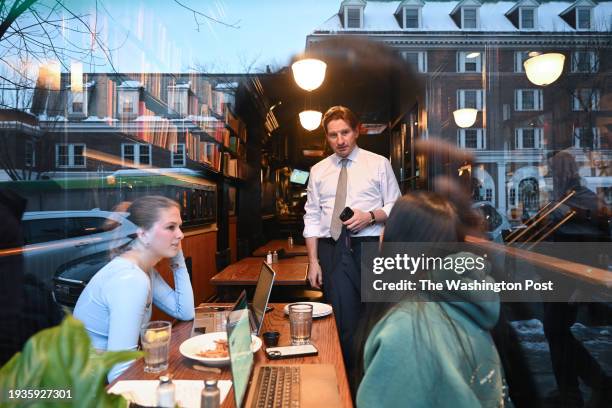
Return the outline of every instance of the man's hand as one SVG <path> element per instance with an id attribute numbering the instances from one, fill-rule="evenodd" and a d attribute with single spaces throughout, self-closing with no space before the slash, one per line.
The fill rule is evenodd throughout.
<path id="1" fill-rule="evenodd" d="M 342 223 L 349 229 L 350 232 L 355 233 L 370 225 L 371 220 L 371 216 L 369 212 L 365 212 L 355 208 L 353 208 L 354 216 Z"/>
<path id="2" fill-rule="evenodd" d="M 320 289 L 322 284 L 322 271 L 319 264 L 316 260 L 315 262 L 309 262 L 308 275 L 308 279 L 312 287 Z"/>

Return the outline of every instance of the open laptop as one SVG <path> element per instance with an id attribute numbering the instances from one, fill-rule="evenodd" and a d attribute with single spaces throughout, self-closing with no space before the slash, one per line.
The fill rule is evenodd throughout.
<path id="1" fill-rule="evenodd" d="M 329 364 L 281 364 L 260 365 L 254 368 L 254 356 L 250 349 L 251 341 L 249 314 L 246 302 L 246 293 L 243 291 L 228 317 L 226 326 L 233 384 L 235 402 L 237 407 L 257 407 L 261 406 L 301 408 L 340 407 L 341 403 L 338 384 L 334 366 Z"/>
<path id="2" fill-rule="evenodd" d="M 274 270 L 267 263 L 263 262 L 254 293 L 252 304 L 248 305 L 250 326 L 252 334 L 259 335 L 265 315 L 275 276 Z M 205 333 L 223 331 L 227 317 L 233 307 L 217 306 L 196 307 L 192 332 L 192 336 Z M 214 310 L 217 308 L 221 310 Z"/>

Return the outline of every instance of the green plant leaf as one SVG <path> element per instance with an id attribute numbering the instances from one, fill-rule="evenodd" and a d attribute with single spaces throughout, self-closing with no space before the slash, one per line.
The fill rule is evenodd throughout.
<path id="1" fill-rule="evenodd" d="M 13 407 L 24 406 L 25 400 L 8 400 L 8 390 L 41 390 L 45 389 L 70 390 L 71 400 L 38 401 L 30 400 L 28 406 L 89 407 L 127 407 L 127 402 L 122 396 L 107 394 L 105 388 L 107 374 L 115 364 L 141 357 L 143 352 L 124 351 L 97 353 L 93 350 L 89 337 L 82 323 L 68 315 L 60 325 L 40 331 L 29 339 L 21 352 L 15 354 L 0 370 L 0 390 L 5 390 L 0 396 L 0 406 Z"/>

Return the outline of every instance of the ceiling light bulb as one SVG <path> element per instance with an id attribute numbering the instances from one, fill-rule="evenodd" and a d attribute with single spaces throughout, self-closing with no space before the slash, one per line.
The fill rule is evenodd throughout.
<path id="1" fill-rule="evenodd" d="M 322 84 L 325 77 L 326 67 L 326 63 L 317 59 L 310 58 L 297 61 L 292 64 L 292 70 L 295 81 L 302 89 L 309 91 L 316 89 Z"/>
<path id="2" fill-rule="evenodd" d="M 311 110 L 307 110 L 300 113 L 299 112 L 299 116 L 300 122 L 303 128 L 310 131 L 317 129 L 321 123 L 322 113 L 318 111 Z"/>
<path id="3" fill-rule="evenodd" d="M 475 123 L 478 111 L 472 108 L 466 108 L 464 109 L 460 109 L 453 112 L 454 119 L 456 123 L 459 127 L 466 128 L 470 127 Z"/>
<path id="4" fill-rule="evenodd" d="M 525 72 L 529 81 L 536 85 L 545 86 L 555 82 L 561 75 L 563 71 L 565 56 L 559 53 L 546 53 L 527 59 L 524 63 Z"/>

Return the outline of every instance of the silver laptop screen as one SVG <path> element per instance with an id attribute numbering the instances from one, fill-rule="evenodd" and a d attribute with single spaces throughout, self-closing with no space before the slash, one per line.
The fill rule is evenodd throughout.
<path id="1" fill-rule="evenodd" d="M 256 332 L 258 335 L 264 318 L 266 309 L 273 284 L 275 273 L 268 265 L 262 262 L 262 265 L 258 281 L 256 286 L 252 304 L 252 308 Z"/>

